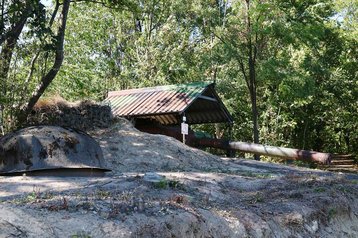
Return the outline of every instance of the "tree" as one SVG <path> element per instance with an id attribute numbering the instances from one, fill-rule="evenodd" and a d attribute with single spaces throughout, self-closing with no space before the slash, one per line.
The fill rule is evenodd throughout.
<path id="1" fill-rule="evenodd" d="M 1 0 L 0 33 L 1 31 L 0 42 L 0 67 L 1 89 L 2 93 L 0 97 L 1 109 L 1 114 L 4 121 L 4 115 L 9 114 L 12 118 L 16 115 L 19 125 L 26 119 L 27 115 L 52 82 L 61 68 L 64 57 L 64 43 L 68 12 L 69 12 L 71 0 L 55 1 L 54 5 L 50 8 L 46 8 L 39 0 L 11 0 L 9 1 Z M 123 1 L 112 1 L 108 2 L 104 0 L 102 1 L 95 1 L 107 7 L 117 8 L 125 4 Z M 51 67 L 49 60 L 52 56 L 53 58 Z M 24 71 L 30 71 L 25 78 Z M 17 113 L 13 113 L 14 109 Z"/>
<path id="2" fill-rule="evenodd" d="M 201 14 L 202 32 L 214 40 L 213 58 L 218 69 L 217 74 L 228 100 L 234 109 L 234 115 L 239 123 L 236 127 L 241 133 L 238 138 L 245 138 L 245 119 L 241 118 L 239 114 L 247 115 L 247 109 L 241 105 L 234 106 L 235 102 L 241 104 L 245 103 L 241 80 L 246 86 L 250 100 L 253 134 L 255 142 L 255 130 L 259 132 L 264 143 L 312 149 L 322 149 L 330 147 L 322 147 L 325 143 L 329 144 L 326 127 L 322 121 L 322 115 L 327 115 L 329 108 L 325 108 L 319 105 L 329 99 L 331 108 L 339 106 L 332 98 L 326 99 L 332 90 L 328 87 L 322 87 L 329 85 L 336 69 L 344 65 L 339 60 L 339 56 L 352 50 L 345 51 L 341 44 L 347 39 L 342 41 L 342 35 L 335 26 L 331 25 L 332 18 L 336 13 L 333 8 L 332 1 L 320 1 L 234 1 L 229 3 L 225 1 L 203 2 L 201 8 Z M 342 80 L 342 86 L 356 76 L 352 74 L 346 78 Z M 255 111 L 258 119 L 262 125 L 255 128 Z M 346 115 L 353 115 L 355 110 L 349 109 Z M 235 86 L 236 93 L 232 91 Z M 354 101 L 354 96 L 349 99 Z"/>
<path id="3" fill-rule="evenodd" d="M 63 0 L 61 14 L 57 34 L 52 35 L 50 29 L 56 17 L 60 4 L 58 0 L 48 24 L 46 24 L 46 13 L 43 6 L 40 1 L 27 0 L 25 1 L 12 1 L 8 2 L 2 1 L 1 7 L 2 11 L 0 29 L 2 33 L 0 40 L 1 49 L 0 56 L 1 63 L 0 74 L 3 83 L 2 88 L 3 94 L 6 98 L 8 85 L 6 85 L 11 62 L 15 53 L 16 47 L 21 39 L 20 37 L 22 32 L 26 31 L 25 27 L 26 23 L 30 29 L 28 33 L 33 36 L 37 35 L 40 39 L 45 41 L 46 35 L 50 36 L 54 36 L 52 44 L 54 52 L 54 63 L 47 73 L 42 77 L 38 85 L 28 100 L 26 104 L 22 106 L 22 110 L 18 119 L 22 122 L 45 90 L 55 77 L 61 66 L 63 59 L 63 52 L 64 38 L 68 12 L 70 4 L 70 0 Z M 38 57 L 34 57 L 35 62 Z M 32 72 L 29 73 L 31 78 Z M 33 67 L 29 70 L 33 71 Z"/>
<path id="4" fill-rule="evenodd" d="M 47 73 L 47 74 L 42 77 L 39 84 L 34 91 L 28 101 L 24 106 L 21 113 L 20 120 L 20 124 L 24 119 L 29 114 L 33 107 L 53 80 L 59 71 L 63 61 L 64 55 L 64 42 L 67 17 L 70 5 L 70 0 L 63 0 L 62 11 L 60 18 L 60 23 L 56 37 L 55 44 L 55 54 L 54 61 L 53 65 Z M 59 3 L 57 0 L 57 6 Z M 55 9 L 59 7 L 56 6 Z"/>
<path id="5" fill-rule="evenodd" d="M 222 20 L 218 22 L 209 18 L 209 34 L 213 34 L 217 38 L 224 44 L 224 48 L 229 52 L 226 55 L 236 60 L 240 72 L 249 92 L 251 108 L 253 143 L 259 143 L 259 123 L 258 121 L 259 115 L 257 103 L 257 66 L 267 47 L 270 23 L 274 20 L 274 6 L 267 1 L 256 1 L 246 0 L 244 1 L 232 1 L 234 2 L 220 1 L 213 7 L 218 10 Z M 259 160 L 259 156 L 255 154 L 255 159 Z"/>
<path id="6" fill-rule="evenodd" d="M 149 86 L 203 80 L 211 75 L 207 71 L 210 65 L 206 59 L 208 50 L 206 47 L 208 42 L 201 36 L 193 37 L 194 32 L 197 27 L 194 23 L 195 19 L 190 17 L 192 9 L 191 2 L 164 1 L 142 1 L 141 5 L 134 11 L 112 11 L 97 5 L 79 4 L 73 7 L 69 17 L 69 33 L 66 40 L 67 45 L 73 50 L 67 52 L 63 66 L 56 81 L 51 88 L 50 93 L 65 91 L 62 95 L 70 99 L 79 99 L 85 97 L 90 97 L 94 99 L 102 99 L 107 90 L 125 89 L 130 87 Z M 86 31 L 87 26 L 91 28 L 91 32 Z"/>

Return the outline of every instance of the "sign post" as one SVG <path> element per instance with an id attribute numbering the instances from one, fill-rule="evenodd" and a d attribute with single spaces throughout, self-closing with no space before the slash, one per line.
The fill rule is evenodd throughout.
<path id="1" fill-rule="evenodd" d="M 188 134 L 189 129 L 188 124 L 184 123 L 186 122 L 186 118 L 187 117 L 183 116 L 183 122 L 181 124 L 181 132 L 183 136 L 183 142 L 185 145 L 186 141 L 185 135 L 189 135 Z"/>

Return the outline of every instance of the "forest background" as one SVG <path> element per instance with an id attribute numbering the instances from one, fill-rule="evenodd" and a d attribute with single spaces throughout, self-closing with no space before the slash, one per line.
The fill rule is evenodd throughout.
<path id="1" fill-rule="evenodd" d="M 358 0 L 352 0 L 203 0 L 100 0 L 96 1 L 82 0 L 0 0 L 0 92 L 0 122 L 5 132 L 20 126 L 39 98 L 57 95 L 71 101 L 83 99 L 103 100 L 108 91 L 128 88 L 203 81 L 215 81 L 217 89 L 234 118 L 233 140 L 252 141 L 265 144 L 345 154 L 358 154 L 358 15 Z M 219 127 L 204 126 L 200 128 L 212 133 L 220 131 Z"/>

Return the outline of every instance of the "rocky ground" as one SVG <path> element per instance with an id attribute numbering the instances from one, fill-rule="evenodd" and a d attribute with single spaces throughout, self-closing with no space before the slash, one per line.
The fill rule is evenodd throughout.
<path id="1" fill-rule="evenodd" d="M 126 120 L 121 120 L 109 129 L 97 130 L 91 133 L 100 142 L 107 165 L 113 171 L 102 178 L 72 177 L 30 177 L 26 176 L 8 177 L 0 177 L 0 237 L 358 237 L 358 176 L 351 174 L 339 174 L 241 159 L 220 158 L 202 151 L 188 147 L 173 139 L 159 135 L 151 135 L 137 131 Z M 161 177 L 155 182 L 151 181 L 150 177 Z"/>

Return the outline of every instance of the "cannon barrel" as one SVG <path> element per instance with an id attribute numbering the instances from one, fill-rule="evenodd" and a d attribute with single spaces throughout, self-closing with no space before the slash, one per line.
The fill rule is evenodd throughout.
<path id="1" fill-rule="evenodd" d="M 229 142 L 229 149 L 238 150 L 244 152 L 252 153 L 257 154 L 264 155 L 281 157 L 302 160 L 309 161 L 313 161 L 324 164 L 330 164 L 332 156 L 330 153 L 325 153 L 313 151 L 304 150 L 288 148 L 272 146 L 243 142 Z"/>
<path id="2" fill-rule="evenodd" d="M 280 157 L 292 159 L 317 162 L 323 164 L 330 164 L 332 156 L 332 154 L 313 151 L 304 150 L 288 148 L 272 146 L 243 142 L 235 141 L 237 142 L 231 142 L 225 139 L 203 138 L 197 138 L 193 131 L 189 131 L 189 135 L 186 136 L 186 144 L 190 146 L 197 147 L 208 147 L 226 150 L 233 150 L 251 153 L 276 157 Z M 164 127 L 159 125 L 154 126 L 140 125 L 135 126 L 142 131 L 154 134 L 164 134 L 175 138 L 180 141 L 182 140 L 182 135 L 179 128 Z"/>

